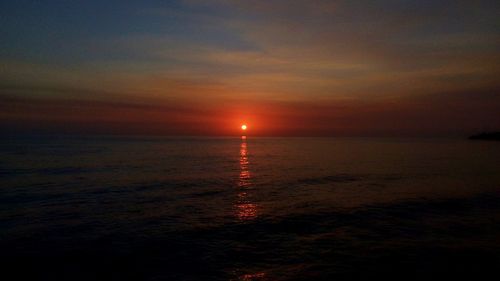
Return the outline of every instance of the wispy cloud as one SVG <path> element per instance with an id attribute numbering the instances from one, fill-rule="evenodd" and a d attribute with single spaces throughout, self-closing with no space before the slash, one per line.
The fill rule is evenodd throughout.
<path id="1" fill-rule="evenodd" d="M 282 125 L 287 132 L 332 132 L 340 130 L 362 131 L 417 128 L 418 124 L 431 130 L 433 118 L 443 118 L 442 125 L 450 129 L 457 119 L 470 124 L 469 128 L 498 120 L 490 117 L 498 100 L 476 101 L 475 96 L 498 95 L 500 68 L 500 37 L 497 16 L 500 6 L 497 1 L 355 1 L 234 1 L 216 0 L 208 1 L 188 0 L 165 6 L 143 5 L 130 15 L 137 25 L 122 32 L 110 30 L 107 36 L 90 36 L 78 38 L 83 47 L 76 48 L 74 39 L 69 45 L 74 49 L 64 49 L 65 63 L 61 63 L 57 54 L 40 61 L 7 56 L 1 58 L 0 80 L 2 95 L 26 99 L 26 104 L 35 104 L 38 99 L 49 99 L 55 104 L 64 100 L 75 101 L 53 110 L 64 112 L 63 107 L 76 108 L 79 100 L 86 101 L 80 107 L 89 109 L 93 107 L 104 115 L 118 116 L 113 107 L 124 109 L 136 120 L 155 122 L 147 112 L 162 112 L 154 109 L 132 109 L 125 104 L 163 104 L 166 112 L 170 112 L 168 104 L 181 108 L 185 105 L 193 110 L 182 111 L 183 120 L 200 120 L 207 117 L 198 113 L 206 110 L 236 119 L 243 114 L 268 123 L 276 133 Z M 460 117 L 465 109 L 475 115 L 466 120 Z M 291 118 L 297 128 L 293 129 L 282 119 Z M 126 101 L 108 106 L 101 104 L 117 100 Z M 430 99 L 446 92 L 445 99 Z M 260 108 L 283 113 L 281 117 Z M 166 113 L 158 119 L 172 119 Z M 197 122 L 193 121 L 189 128 L 195 130 Z M 75 60 L 67 58 L 73 51 Z M 439 103 L 454 105 L 446 108 Z M 389 122 L 401 118 L 407 121 Z M 463 92 L 470 93 L 464 100 Z M 224 122 L 214 122 L 223 127 Z"/>

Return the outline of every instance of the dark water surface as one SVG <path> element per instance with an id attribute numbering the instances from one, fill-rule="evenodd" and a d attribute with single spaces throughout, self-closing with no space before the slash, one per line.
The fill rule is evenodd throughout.
<path id="1" fill-rule="evenodd" d="M 327 280 L 382 276 L 406 279 L 431 279 L 437 277 L 475 277 L 498 273 L 500 266 L 500 143 L 447 139 L 346 139 L 324 138 L 216 138 L 4 137 L 0 144 L 0 246 L 3 274 L 17 274 L 15 279 L 46 280 Z"/>

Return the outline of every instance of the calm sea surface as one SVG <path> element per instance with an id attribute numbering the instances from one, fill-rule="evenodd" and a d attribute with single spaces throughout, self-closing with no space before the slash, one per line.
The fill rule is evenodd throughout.
<path id="1" fill-rule="evenodd" d="M 31 280 L 328 280 L 378 276 L 425 279 L 440 276 L 474 276 L 496 272 L 500 264 L 500 143 L 451 139 L 264 138 L 148 138 L 104 137 L 46 137 L 4 137 L 0 143 L 0 248 L 3 270 Z"/>

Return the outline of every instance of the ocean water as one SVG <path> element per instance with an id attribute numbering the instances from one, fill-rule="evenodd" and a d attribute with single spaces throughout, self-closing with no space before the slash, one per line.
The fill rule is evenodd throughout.
<path id="1" fill-rule="evenodd" d="M 381 277 L 407 279 L 431 279 L 437 277 L 478 276 L 497 273 L 500 263 L 500 143 L 454 139 L 301 138 L 256 138 L 73 137 L 69 136 L 19 137 L 3 137 L 0 143 L 0 254 L 4 274 L 16 274 L 14 279 L 45 280 L 327 280 Z"/>

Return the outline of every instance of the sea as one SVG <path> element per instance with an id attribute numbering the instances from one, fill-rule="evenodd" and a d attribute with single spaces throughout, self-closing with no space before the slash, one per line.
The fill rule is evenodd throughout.
<path id="1" fill-rule="evenodd" d="M 165 137 L 43 135 L 39 136 L 3 136 L 0 142 L 0 261 L 4 280 L 363 280 L 377 278 L 408 280 L 432 280 L 438 278 L 468 277 L 477 280 L 490 276 L 499 276 L 500 262 L 500 143 L 492 141 L 473 141 L 457 138 L 355 138 Z"/>

